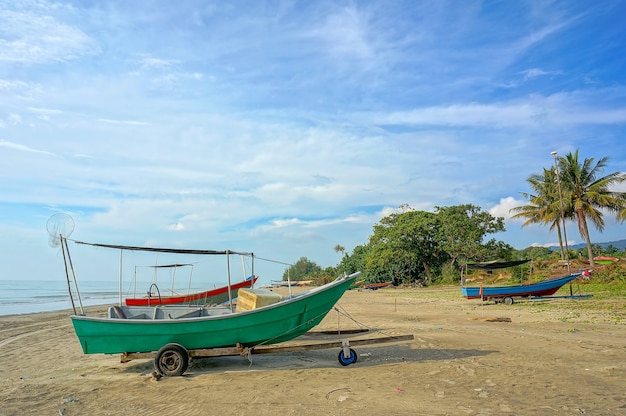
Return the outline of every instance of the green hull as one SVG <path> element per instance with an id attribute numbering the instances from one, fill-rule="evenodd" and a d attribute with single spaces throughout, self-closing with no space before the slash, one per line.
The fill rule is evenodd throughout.
<path id="1" fill-rule="evenodd" d="M 360 273 L 356 273 L 349 276 L 339 278 L 333 282 L 275 304 L 248 311 L 223 315 L 173 319 L 117 319 L 72 315 L 71 319 L 84 353 L 88 354 L 99 353 L 110 354 L 128 352 L 153 352 L 170 343 L 180 344 L 187 349 L 198 349 L 234 346 L 239 343 L 245 346 L 267 345 L 288 341 L 305 333 L 318 324 L 334 306 Z"/>

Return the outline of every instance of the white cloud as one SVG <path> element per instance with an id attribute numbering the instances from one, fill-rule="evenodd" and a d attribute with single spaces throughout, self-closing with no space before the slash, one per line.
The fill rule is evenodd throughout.
<path id="1" fill-rule="evenodd" d="M 535 96 L 509 101 L 484 104 L 476 103 L 458 104 L 442 106 L 417 108 L 410 110 L 387 113 L 364 114 L 359 118 L 372 120 L 375 124 L 388 125 L 428 126 L 471 127 L 511 128 L 522 127 L 536 127 L 549 125 L 558 126 L 573 126 L 581 124 L 603 124 L 626 123 L 626 106 L 606 108 L 607 106 L 595 101 L 595 93 L 582 102 L 579 91 L 572 93 L 558 93 L 547 97 Z"/>
<path id="2" fill-rule="evenodd" d="M 22 117 L 18 114 L 12 113 L 8 115 L 7 120 L 10 124 L 15 125 L 23 124 L 22 123 Z"/>
<path id="3" fill-rule="evenodd" d="M 168 229 L 176 231 L 180 231 L 185 230 L 186 227 L 181 223 L 177 223 L 175 224 L 171 224 L 168 228 Z"/>
<path id="4" fill-rule="evenodd" d="M 534 247 L 543 247 L 547 248 L 554 247 L 559 247 L 559 242 L 557 241 L 551 241 L 553 242 L 541 243 L 534 243 L 529 246 Z M 577 240 L 572 240 L 568 239 L 568 243 L 567 243 L 570 247 L 578 244 Z M 564 244 L 563 242 L 564 246 L 565 248 L 565 242 Z"/>
<path id="5" fill-rule="evenodd" d="M 54 154 L 50 152 L 42 150 L 40 150 L 24 145 L 0 139 L 0 147 L 4 147 L 9 149 L 21 151 L 25 152 L 45 154 L 54 156 Z"/>
<path id="6" fill-rule="evenodd" d="M 114 124 L 128 125 L 141 126 L 145 126 L 151 124 L 146 122 L 134 120 L 123 120 L 103 119 L 102 118 L 97 120 L 97 121 L 105 123 Z"/>
<path id="7" fill-rule="evenodd" d="M 446 106 L 429 107 L 387 114 L 376 114 L 373 119 L 377 124 L 404 125 L 437 125 L 460 126 L 505 126 L 510 127 L 516 125 L 526 126 L 533 123 L 533 119 L 540 109 L 528 103 L 524 103 L 466 104 L 458 104 Z"/>
<path id="8" fill-rule="evenodd" d="M 140 59 L 140 71 L 145 71 L 158 69 L 158 70 L 171 68 L 173 66 L 180 64 L 180 61 L 175 59 L 164 59 L 152 57 L 144 57 Z"/>
<path id="9" fill-rule="evenodd" d="M 332 54 L 340 58 L 345 57 L 352 57 L 366 60 L 371 59 L 375 56 L 375 51 L 369 40 L 369 17 L 354 7 L 346 7 L 333 14 L 327 16 L 324 24 L 317 33 L 318 36 L 326 40 Z"/>
<path id="10" fill-rule="evenodd" d="M 82 55 L 97 52 L 97 48 L 93 40 L 82 31 L 77 28 L 59 21 L 56 17 L 49 14 L 45 8 L 37 8 L 17 10 L 10 10 L 4 7 L 0 12 L 0 62 L 32 64 L 38 64 L 73 60 Z"/>
<path id="11" fill-rule="evenodd" d="M 532 68 L 522 72 L 524 79 L 525 80 L 529 80 L 543 76 L 553 74 L 554 72 L 545 71 L 538 68 Z"/>
<path id="12" fill-rule="evenodd" d="M 29 88 L 29 84 L 25 82 L 21 81 L 12 81 L 4 79 L 0 79 L 0 90 L 8 91 L 13 90 L 21 90 Z"/>
<path id="13" fill-rule="evenodd" d="M 61 110 L 56 109 L 40 108 L 32 107 L 28 107 L 27 109 L 32 112 L 37 114 L 46 115 L 59 115 L 63 113 Z"/>
<path id="14" fill-rule="evenodd" d="M 517 200 L 512 197 L 506 197 L 500 199 L 499 203 L 495 206 L 489 209 L 488 211 L 492 216 L 497 217 L 503 217 L 507 221 L 511 221 L 524 222 L 524 219 L 512 219 L 511 209 L 520 206 L 527 204 L 527 201 Z"/>

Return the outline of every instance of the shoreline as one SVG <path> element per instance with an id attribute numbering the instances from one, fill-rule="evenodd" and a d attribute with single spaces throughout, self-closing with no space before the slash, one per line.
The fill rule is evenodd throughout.
<path id="1" fill-rule="evenodd" d="M 47 313 L 62 313 L 67 312 L 69 316 L 69 314 L 73 314 L 73 310 L 70 304 L 70 307 L 64 307 L 60 309 L 53 309 L 35 310 L 27 312 L 19 312 L 7 314 L 0 314 L 0 319 L 7 317 L 29 315 Z M 87 310 L 88 309 L 102 307 L 107 307 L 113 304 L 118 304 L 118 302 L 105 301 L 89 302 L 83 302 L 83 309 Z M 77 304 L 76 307 L 77 312 L 81 309 Z M 25 307 L 20 309 L 27 309 L 26 305 Z"/>
<path id="2" fill-rule="evenodd" d="M 152 360 L 135 360 L 122 365 L 119 355 L 83 355 L 68 316 L 73 310 L 50 311 L 0 317 L 0 349 L 4 365 L 0 394 L 4 399 L 0 415 L 31 414 L 95 415 L 133 413 L 140 414 L 237 415 L 254 413 L 258 415 L 379 415 L 383 413 L 395 415 L 506 415 L 535 414 L 568 415 L 577 414 L 612 415 L 626 412 L 626 364 L 623 359 L 626 343 L 626 300 L 554 300 L 549 303 L 498 305 L 462 299 L 459 288 L 389 289 L 374 291 L 348 291 L 336 306 L 340 313 L 333 310 L 315 330 L 355 329 L 364 324 L 373 331 L 363 336 L 413 334 L 415 340 L 385 344 L 354 347 L 358 355 L 357 363 L 342 368 L 337 361 L 338 348 L 252 356 L 252 363 L 241 357 L 223 357 L 193 360 L 184 377 L 165 377 L 157 381 L 152 376 Z M 105 310 L 108 304 L 88 307 L 90 314 Z"/>

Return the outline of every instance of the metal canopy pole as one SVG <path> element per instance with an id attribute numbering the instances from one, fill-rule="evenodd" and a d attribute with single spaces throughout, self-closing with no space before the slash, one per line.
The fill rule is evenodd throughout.
<path id="1" fill-rule="evenodd" d="M 226 249 L 227 267 L 228 288 L 229 306 L 232 312 L 233 307 L 232 300 L 231 282 L 230 265 L 230 251 Z"/>

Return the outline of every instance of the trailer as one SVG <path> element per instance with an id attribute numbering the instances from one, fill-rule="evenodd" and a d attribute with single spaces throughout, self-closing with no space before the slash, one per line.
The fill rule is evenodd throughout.
<path id="1" fill-rule="evenodd" d="M 126 363 L 136 359 L 153 359 L 155 371 L 158 375 L 171 376 L 181 375 L 186 371 L 191 358 L 204 358 L 230 356 L 241 356 L 252 362 L 251 355 L 259 354 L 284 353 L 335 348 L 339 348 L 338 361 L 343 367 L 357 362 L 358 356 L 356 351 L 351 347 L 414 340 L 414 334 L 376 337 L 362 339 L 342 340 L 330 340 L 312 343 L 296 343 L 288 345 L 280 345 L 247 347 L 240 344 L 230 347 L 226 347 L 202 349 L 192 349 L 188 350 L 179 344 L 171 343 L 164 346 L 157 352 L 138 352 L 121 354 L 120 363 Z M 347 331 L 332 331 L 310 332 L 305 335 L 338 334 L 343 335 L 361 333 L 369 330 L 351 330 Z"/>
<path id="2" fill-rule="evenodd" d="M 503 303 L 507 305 L 511 305 L 515 302 L 514 298 L 518 298 L 530 301 L 546 301 L 560 299 L 572 299 L 577 300 L 588 299 L 593 295 L 587 294 L 582 295 L 578 295 L 556 296 L 512 296 L 496 297 L 492 297 L 484 300 L 492 300 L 496 303 Z"/>

